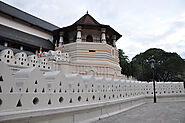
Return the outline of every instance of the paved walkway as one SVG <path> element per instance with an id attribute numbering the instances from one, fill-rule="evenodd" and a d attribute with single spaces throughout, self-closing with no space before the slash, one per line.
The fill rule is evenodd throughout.
<path id="1" fill-rule="evenodd" d="M 98 121 L 93 122 L 96 123 L 185 123 L 185 102 L 162 102 L 160 103 L 149 103 L 132 109 L 118 114 L 113 116 L 102 119 Z"/>

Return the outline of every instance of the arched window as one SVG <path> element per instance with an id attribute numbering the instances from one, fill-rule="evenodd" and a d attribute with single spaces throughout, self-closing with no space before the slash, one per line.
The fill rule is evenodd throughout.
<path id="1" fill-rule="evenodd" d="M 93 42 L 93 37 L 91 35 L 87 35 L 86 40 L 88 42 Z"/>

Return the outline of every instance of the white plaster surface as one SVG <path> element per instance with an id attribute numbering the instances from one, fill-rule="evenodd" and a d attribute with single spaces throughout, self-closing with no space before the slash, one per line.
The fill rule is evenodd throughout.
<path id="1" fill-rule="evenodd" d="M 96 119 L 109 116 L 133 107 L 149 102 L 153 102 L 153 82 L 143 82 L 131 79 L 115 78 L 89 75 L 85 75 L 66 73 L 62 71 L 63 67 L 61 67 L 68 63 L 66 61 L 60 62 L 49 60 L 47 56 L 38 59 L 37 56 L 28 56 L 24 53 L 19 53 L 14 56 L 13 52 L 8 49 L 0 52 L 0 77 L 2 77 L 0 84 L 0 122 L 11 123 L 11 122 L 24 123 L 30 122 L 39 123 L 56 123 L 63 122 L 67 123 L 80 122 L 89 122 Z M 181 101 L 185 100 L 185 92 L 182 82 L 158 82 L 156 85 L 156 89 L 157 101 L 163 102 L 166 101 Z M 70 58 L 67 54 L 62 55 L 56 51 L 52 54 L 56 56 L 63 58 L 64 57 Z M 53 64 L 60 65 L 60 70 L 56 71 L 52 68 Z M 36 66 L 26 66 L 32 63 Z M 48 66 L 44 69 L 42 66 Z M 14 64 L 16 60 L 18 64 Z M 48 67 L 52 67 L 49 70 Z M 23 65 L 20 63 L 23 62 Z"/>

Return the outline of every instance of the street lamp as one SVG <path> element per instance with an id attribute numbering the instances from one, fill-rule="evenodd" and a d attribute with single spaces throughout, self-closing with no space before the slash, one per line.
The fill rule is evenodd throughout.
<path id="1" fill-rule="evenodd" d="M 154 73 L 154 67 L 155 69 L 154 63 L 155 61 L 152 55 L 151 63 L 151 67 L 153 75 L 153 84 L 154 96 L 154 103 L 156 103 L 156 97 L 155 86 Z"/>

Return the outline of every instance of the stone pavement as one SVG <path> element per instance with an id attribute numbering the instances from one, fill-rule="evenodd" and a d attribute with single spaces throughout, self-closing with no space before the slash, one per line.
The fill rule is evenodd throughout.
<path id="1" fill-rule="evenodd" d="M 185 123 L 185 102 L 161 102 L 159 103 L 148 103 L 138 107 L 132 109 L 115 115 L 93 122 L 96 123 Z"/>

